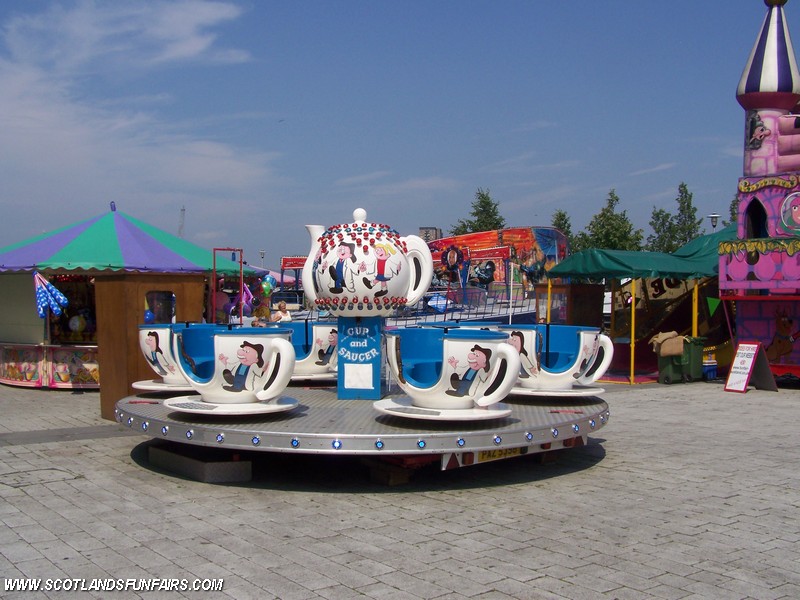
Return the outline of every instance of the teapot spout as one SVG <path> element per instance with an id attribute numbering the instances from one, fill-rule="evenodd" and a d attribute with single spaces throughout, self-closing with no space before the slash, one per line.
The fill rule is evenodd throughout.
<path id="1" fill-rule="evenodd" d="M 311 239 L 312 248 L 316 245 L 318 245 L 318 240 L 322 235 L 325 231 L 325 227 L 321 225 L 305 225 Z"/>

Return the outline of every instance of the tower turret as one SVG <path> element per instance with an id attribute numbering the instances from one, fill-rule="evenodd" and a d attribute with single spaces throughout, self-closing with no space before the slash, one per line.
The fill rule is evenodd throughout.
<path id="1" fill-rule="evenodd" d="M 780 118 L 790 112 L 800 101 L 800 76 L 783 8 L 788 0 L 764 0 L 768 10 L 757 39 L 748 59 L 737 88 L 737 100 L 746 111 L 744 176 L 755 176 L 772 174 L 800 169 L 800 142 L 797 149 L 789 152 L 790 160 L 782 160 L 782 149 L 779 145 L 779 128 L 788 128 L 787 137 L 794 137 L 794 130 L 800 131 L 795 125 L 795 121 L 779 124 Z"/>

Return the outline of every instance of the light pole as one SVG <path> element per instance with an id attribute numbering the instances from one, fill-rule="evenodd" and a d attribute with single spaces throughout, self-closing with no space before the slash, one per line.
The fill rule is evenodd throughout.
<path id="1" fill-rule="evenodd" d="M 261 260 L 261 267 L 263 270 L 264 266 L 265 250 L 260 250 L 259 252 Z"/>
<path id="2" fill-rule="evenodd" d="M 720 217 L 720 215 L 716 213 L 712 213 L 707 216 L 710 220 L 712 227 L 712 232 L 715 232 L 718 221 Z"/>

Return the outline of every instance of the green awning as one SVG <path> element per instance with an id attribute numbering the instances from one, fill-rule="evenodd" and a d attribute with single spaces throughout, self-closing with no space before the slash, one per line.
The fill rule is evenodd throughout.
<path id="1" fill-rule="evenodd" d="M 718 232 L 698 237 L 671 254 L 654 252 L 645 252 L 598 249 L 590 249 L 579 252 L 562 261 L 547 272 L 548 278 L 569 277 L 593 279 L 658 278 L 694 279 L 717 276 L 719 265 L 718 246 L 720 242 L 737 239 L 736 225 L 732 224 Z"/>

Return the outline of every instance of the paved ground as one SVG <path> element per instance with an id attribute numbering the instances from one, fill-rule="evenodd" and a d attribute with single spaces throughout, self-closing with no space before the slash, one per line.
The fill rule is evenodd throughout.
<path id="1" fill-rule="evenodd" d="M 726 393 L 718 382 L 684 385 L 611 386 L 604 396 L 611 406 L 611 420 L 585 447 L 564 451 L 549 465 L 527 457 L 447 472 L 423 470 L 407 486 L 389 487 L 371 483 L 360 462 L 346 457 L 259 456 L 254 482 L 246 485 L 212 485 L 195 482 L 150 468 L 145 461 L 148 439 L 100 417 L 98 394 L 29 390 L 0 386 L 0 572 L 4 578 L 104 578 L 225 579 L 223 592 L 0 592 L 1 597 L 30 599 L 43 597 L 301 599 L 319 598 L 442 599 L 558 598 L 768 599 L 800 598 L 800 391 Z"/>

